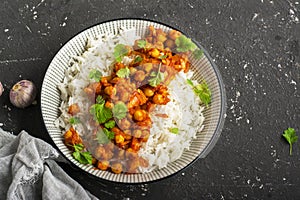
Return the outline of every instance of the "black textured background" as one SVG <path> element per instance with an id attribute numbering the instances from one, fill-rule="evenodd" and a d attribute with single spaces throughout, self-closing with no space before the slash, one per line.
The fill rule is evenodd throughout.
<path id="1" fill-rule="evenodd" d="M 51 60 L 62 45 L 78 32 L 100 22 L 117 18 L 139 18 L 155 20 L 168 24 L 181 30 L 202 44 L 209 52 L 220 70 L 226 87 L 228 108 L 226 122 L 221 136 L 215 147 L 205 159 L 199 160 L 190 167 L 172 177 L 156 182 L 147 184 L 127 185 L 98 180 L 66 164 L 61 164 L 67 173 L 82 184 L 89 191 L 101 199 L 222 199 L 300 199 L 300 141 L 294 144 L 293 155 L 289 157 L 289 145 L 280 135 L 286 128 L 293 127 L 300 136 L 300 49 L 299 45 L 300 35 L 300 0 L 222 0 L 202 1 L 183 0 L 179 1 L 169 0 L 144 1 L 132 0 L 115 1 L 83 0 L 2 0 L 0 8 L 0 81 L 4 84 L 5 92 L 0 98 L 0 124 L 3 129 L 17 133 L 23 129 L 33 135 L 53 144 L 45 129 L 41 116 L 40 103 L 23 110 L 13 107 L 9 102 L 8 93 L 13 84 L 21 79 L 32 79 L 40 91 L 44 75 Z"/>

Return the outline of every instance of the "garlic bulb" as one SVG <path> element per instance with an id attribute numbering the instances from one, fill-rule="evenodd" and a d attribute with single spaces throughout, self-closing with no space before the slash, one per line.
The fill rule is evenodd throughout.
<path id="1" fill-rule="evenodd" d="M 0 97 L 4 91 L 4 89 L 2 83 L 0 81 Z"/>
<path id="2" fill-rule="evenodd" d="M 36 97 L 37 91 L 35 86 L 31 81 L 25 80 L 21 80 L 14 85 L 10 91 L 10 96 L 9 94 L 10 101 L 13 105 L 19 108 L 23 108 L 27 107 L 32 104 Z"/>

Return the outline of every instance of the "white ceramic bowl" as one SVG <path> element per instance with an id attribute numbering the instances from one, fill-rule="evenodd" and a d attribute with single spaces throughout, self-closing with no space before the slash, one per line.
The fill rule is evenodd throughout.
<path id="1" fill-rule="evenodd" d="M 57 53 L 50 64 L 44 78 L 41 93 L 41 109 L 44 122 L 50 136 L 53 140 L 57 147 L 67 159 L 83 170 L 100 178 L 115 182 L 132 183 L 136 183 L 147 182 L 161 179 L 174 174 L 188 166 L 199 158 L 203 158 L 208 154 L 215 144 L 219 137 L 223 126 L 226 107 L 226 98 L 223 83 L 219 71 L 208 54 L 198 43 L 194 41 L 200 49 L 204 50 L 204 56 L 199 60 L 191 60 L 192 65 L 191 69 L 195 72 L 193 79 L 202 80 L 206 81 L 212 93 L 212 100 L 210 106 L 204 110 L 203 114 L 205 118 L 203 131 L 198 134 L 196 139 L 193 139 L 189 150 L 184 152 L 182 156 L 176 161 L 171 163 L 165 168 L 153 171 L 149 173 L 127 174 L 115 174 L 108 171 L 95 170 L 93 166 L 80 164 L 72 156 L 72 152 L 64 145 L 62 131 L 53 124 L 60 114 L 59 108 L 60 104 L 60 94 L 57 85 L 63 81 L 65 69 L 69 67 L 69 61 L 73 56 L 82 54 L 88 37 L 94 37 L 100 34 L 109 33 L 117 34 L 119 28 L 123 27 L 127 29 L 136 29 L 136 34 L 143 35 L 148 26 L 152 25 L 156 28 L 161 28 L 166 31 L 175 28 L 156 22 L 138 19 L 120 19 L 101 23 L 85 30 L 78 34 L 67 42 Z"/>

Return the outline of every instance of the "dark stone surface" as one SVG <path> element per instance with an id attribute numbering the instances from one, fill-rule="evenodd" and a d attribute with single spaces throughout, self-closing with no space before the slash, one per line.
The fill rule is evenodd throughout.
<path id="1" fill-rule="evenodd" d="M 86 28 L 100 22 L 117 18 L 134 17 L 160 21 L 180 29 L 201 43 L 208 51 L 221 71 L 226 87 L 228 102 L 227 118 L 221 137 L 212 152 L 204 159 L 199 160 L 190 167 L 172 177 L 154 183 L 130 185 L 112 183 L 94 178 L 67 164 L 61 164 L 65 171 L 92 193 L 102 199 L 249 199 L 300 199 L 300 141 L 293 145 L 293 155 L 289 157 L 289 146 L 280 135 L 286 128 L 293 127 L 300 136 L 300 43 L 300 26 L 299 22 L 300 2 L 296 0 L 253 0 L 175 1 L 148 1 L 126 0 L 122 1 L 74 0 L 2 0 L 0 11 L 0 81 L 4 84 L 5 92 L 0 98 L 0 121 L 3 129 L 17 133 L 23 129 L 33 135 L 53 144 L 47 133 L 42 120 L 39 100 L 37 105 L 21 110 L 14 107 L 9 103 L 8 93 L 13 84 L 21 79 L 29 79 L 34 81 L 39 90 L 49 63 L 61 46 L 77 33 Z"/>

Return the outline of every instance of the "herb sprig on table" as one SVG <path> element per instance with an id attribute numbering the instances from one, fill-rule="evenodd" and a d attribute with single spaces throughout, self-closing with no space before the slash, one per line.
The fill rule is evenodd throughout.
<path id="1" fill-rule="evenodd" d="M 292 147 L 293 143 L 295 143 L 298 139 L 298 135 L 297 137 L 295 130 L 293 128 L 289 128 L 287 129 L 286 129 L 282 135 L 282 136 L 286 139 L 290 146 L 290 151 L 289 149 L 290 155 L 292 155 Z"/>

